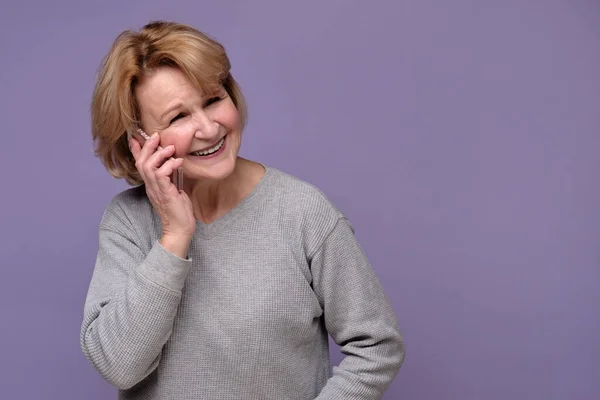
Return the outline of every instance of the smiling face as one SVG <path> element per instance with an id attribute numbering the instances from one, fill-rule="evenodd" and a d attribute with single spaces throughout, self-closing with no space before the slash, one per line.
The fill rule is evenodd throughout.
<path id="1" fill-rule="evenodd" d="M 216 92 L 205 96 L 178 68 L 162 66 L 150 75 L 144 77 L 135 88 L 135 95 L 139 108 L 141 128 L 151 136 L 155 131 L 159 133 L 161 146 L 175 145 L 175 157 L 185 158 L 182 167 L 186 180 L 201 181 L 208 180 L 212 181 L 224 179 L 234 171 L 241 142 L 242 122 L 238 111 L 227 91 L 222 87 Z"/>

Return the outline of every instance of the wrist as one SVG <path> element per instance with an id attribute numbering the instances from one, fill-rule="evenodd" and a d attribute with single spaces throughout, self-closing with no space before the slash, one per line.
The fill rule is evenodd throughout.
<path id="1" fill-rule="evenodd" d="M 189 245 L 191 241 L 191 236 L 187 235 L 175 234 L 163 233 L 162 237 L 159 240 L 160 243 L 166 250 L 183 259 L 185 259 L 188 257 Z"/>

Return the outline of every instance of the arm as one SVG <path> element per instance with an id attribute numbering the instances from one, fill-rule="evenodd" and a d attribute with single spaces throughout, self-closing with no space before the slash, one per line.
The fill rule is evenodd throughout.
<path id="1" fill-rule="evenodd" d="M 350 223 L 344 218 L 340 218 L 335 226 L 312 258 L 311 267 L 313 272 L 314 288 L 323 308 L 326 328 L 345 356 L 338 367 L 334 367 L 333 374 L 319 395 L 316 400 L 372 400 L 379 399 L 391 383 L 404 360 L 404 344 L 391 303 L 385 294 L 369 262 L 356 240 Z"/>
<path id="2" fill-rule="evenodd" d="M 168 251 L 157 241 L 146 256 L 136 244 L 136 233 L 110 210 L 105 213 L 99 232 L 99 250 L 86 301 L 80 339 L 82 351 L 105 380 L 120 389 L 128 389 L 142 380 L 157 367 L 162 348 L 170 336 L 185 279 L 192 263 Z"/>

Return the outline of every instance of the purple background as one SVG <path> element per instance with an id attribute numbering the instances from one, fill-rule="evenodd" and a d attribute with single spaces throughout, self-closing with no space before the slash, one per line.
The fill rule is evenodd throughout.
<path id="1" fill-rule="evenodd" d="M 342 0 L 280 1 L 39 1 L 2 2 L 0 9 L 0 107 L 2 166 L 0 332 L 0 399 L 111 399 L 115 391 L 101 380 L 79 350 L 79 333 L 83 303 L 96 255 L 97 226 L 105 204 L 126 185 L 109 177 L 91 151 L 88 108 L 96 69 L 115 36 L 124 28 L 137 28 L 152 19 L 170 19 L 192 24 L 214 36 L 226 46 L 250 106 L 250 119 L 241 154 L 296 175 L 319 186 L 349 216 L 396 309 L 407 344 L 407 361 L 384 399 L 452 400 L 481 399 L 600 399 L 600 156 L 600 3 L 596 1 L 465 0 L 355 1 Z"/>

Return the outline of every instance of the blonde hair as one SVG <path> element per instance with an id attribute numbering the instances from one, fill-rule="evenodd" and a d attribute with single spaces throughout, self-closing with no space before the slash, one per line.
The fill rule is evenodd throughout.
<path id="1" fill-rule="evenodd" d="M 241 89 L 230 73 L 230 62 L 223 46 L 205 34 L 187 25 L 172 22 L 156 21 L 146 25 L 138 32 L 127 30 L 119 34 L 102 63 L 93 93 L 91 108 L 91 124 L 95 153 L 100 159 L 109 173 L 116 178 L 123 178 L 133 186 L 143 182 L 135 166 L 135 161 L 128 147 L 127 132 L 139 128 L 139 112 L 134 93 L 135 86 L 144 76 L 150 74 L 159 66 L 171 66 L 179 68 L 203 94 L 213 93 L 222 85 L 228 93 L 239 112 L 243 128 L 247 120 L 247 108 Z"/>

